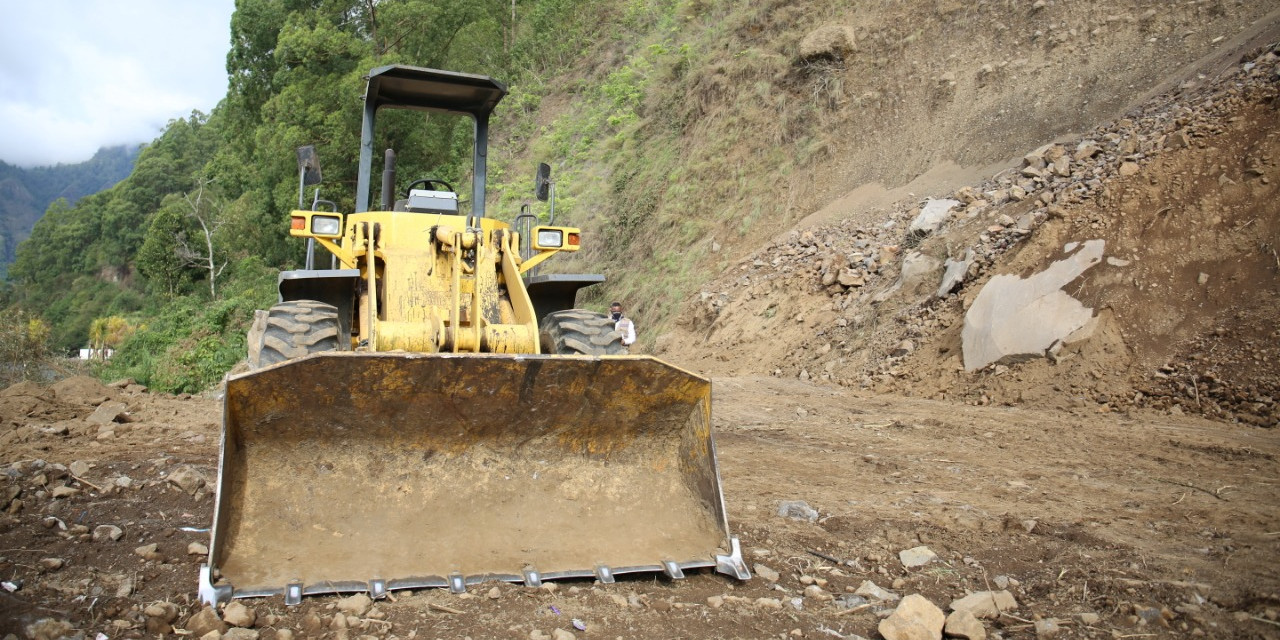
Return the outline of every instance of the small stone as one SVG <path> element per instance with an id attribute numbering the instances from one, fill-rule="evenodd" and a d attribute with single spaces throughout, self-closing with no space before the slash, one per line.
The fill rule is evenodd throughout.
<path id="1" fill-rule="evenodd" d="M 610 598 L 614 604 L 624 608 L 629 606 L 628 600 L 623 596 L 619 594 L 609 594 Z"/>
<path id="2" fill-rule="evenodd" d="M 898 552 L 901 563 L 907 568 L 914 568 L 923 566 L 937 559 L 938 555 L 926 546 L 920 546 Z"/>
<path id="3" fill-rule="evenodd" d="M 336 604 L 338 610 L 348 615 L 361 616 L 365 615 L 372 606 L 372 600 L 368 595 L 362 594 L 355 595 L 341 599 Z"/>
<path id="4" fill-rule="evenodd" d="M 881 601 L 897 601 L 902 597 L 897 594 L 886 590 L 880 587 L 870 580 L 864 580 L 854 593 L 857 595 L 865 597 L 872 600 Z"/>
<path id="5" fill-rule="evenodd" d="M 199 489 L 205 486 L 207 482 L 203 475 L 193 467 L 189 465 L 183 465 L 174 469 L 168 476 L 167 481 L 189 494 L 194 494 Z"/>
<path id="6" fill-rule="evenodd" d="M 987 591 L 976 592 L 962 598 L 954 600 L 950 603 L 950 608 L 954 611 L 966 610 L 976 617 L 984 619 L 997 619 L 1001 612 L 1018 610 L 1018 604 L 1012 594 L 1006 590 L 997 592 Z"/>
<path id="7" fill-rule="evenodd" d="M 72 475 L 83 477 L 90 471 L 93 465 L 84 461 L 74 461 L 67 467 Z"/>
<path id="8" fill-rule="evenodd" d="M 1021 521 L 1021 526 L 1028 534 L 1033 533 L 1039 522 L 1033 519 L 1031 519 Z"/>
<path id="9" fill-rule="evenodd" d="M 929 600 L 918 594 L 913 594 L 905 597 L 893 613 L 879 623 L 878 629 L 885 640 L 935 640 L 941 637 L 945 621 L 944 613 Z"/>
<path id="10" fill-rule="evenodd" d="M 80 493 L 79 489 L 66 486 L 59 486 L 53 488 L 49 494 L 55 499 L 66 498 Z"/>
<path id="11" fill-rule="evenodd" d="M 756 574 L 761 578 L 769 582 L 775 583 L 779 581 L 781 576 L 778 572 L 765 565 L 757 563 L 753 567 Z"/>
<path id="12" fill-rule="evenodd" d="M 185 629 L 192 636 L 201 638 L 210 633 L 215 633 L 220 634 L 227 630 L 227 625 L 223 622 L 214 609 L 207 607 L 194 614 L 186 623 Z"/>
<path id="13" fill-rule="evenodd" d="M 276 640 L 294 640 L 295 635 L 293 630 L 285 628 L 276 630 Z"/>
<path id="14" fill-rule="evenodd" d="M 821 602 L 827 602 L 833 600 L 833 596 L 817 585 L 810 585 L 804 589 L 804 597 L 812 599 Z"/>
<path id="15" fill-rule="evenodd" d="M 1084 625 L 1095 625 L 1100 621 L 1100 617 L 1097 613 L 1085 612 L 1077 615 L 1077 619 Z"/>
<path id="16" fill-rule="evenodd" d="M 1141 170 L 1137 163 L 1130 161 L 1125 161 L 1120 166 L 1118 170 L 1119 174 L 1124 177 L 1132 176 L 1136 174 Z"/>
<path id="17" fill-rule="evenodd" d="M 147 560 L 159 560 L 163 558 L 158 552 L 158 544 L 154 543 L 144 545 L 134 549 L 135 554 Z"/>
<path id="18" fill-rule="evenodd" d="M 768 598 L 762 597 L 757 599 L 753 602 L 757 608 L 768 610 L 782 610 L 782 600 L 775 598 Z"/>
<path id="19" fill-rule="evenodd" d="M 65 564 L 64 560 L 60 558 L 43 558 L 38 561 L 38 565 L 42 571 L 55 571 L 62 568 Z"/>
<path id="20" fill-rule="evenodd" d="M 551 636 L 543 631 L 535 629 L 530 632 L 529 637 L 530 640 L 551 640 Z"/>
<path id="21" fill-rule="evenodd" d="M 944 631 L 947 636 L 963 638 L 967 640 L 985 640 L 987 634 L 984 625 L 968 611 L 962 610 L 951 613 L 946 619 Z"/>
<path id="22" fill-rule="evenodd" d="M 1197 281 L 1198 285 L 1205 285 L 1209 280 L 1209 274 L 1201 272 L 1198 276 Z"/>
<path id="23" fill-rule="evenodd" d="M 255 610 L 238 601 L 233 600 L 223 609 L 223 620 L 227 623 L 235 627 L 247 628 L 252 627 L 257 618 L 257 614 Z"/>
<path id="24" fill-rule="evenodd" d="M 576 636 L 574 633 L 564 629 L 554 629 L 552 632 L 552 640 L 575 640 Z"/>
<path id="25" fill-rule="evenodd" d="M 724 603 L 724 598 L 720 596 L 711 596 L 706 599 L 707 606 L 713 609 L 718 609 L 722 607 Z"/>
<path id="26" fill-rule="evenodd" d="M 190 542 L 187 547 L 187 555 L 208 555 L 208 549 L 205 544 L 198 542 Z"/>
<path id="27" fill-rule="evenodd" d="M 258 640 L 260 634 L 258 630 L 247 628 L 237 628 L 230 629 L 222 635 L 222 640 Z"/>
<path id="28" fill-rule="evenodd" d="M 124 535 L 123 531 L 120 527 L 113 525 L 98 525 L 93 531 L 92 538 L 95 542 L 108 541 L 119 541 Z"/>
<path id="29" fill-rule="evenodd" d="M 118 422 L 122 423 L 130 421 L 127 412 L 128 408 L 125 404 L 117 402 L 104 402 L 98 406 L 92 414 L 85 419 L 86 422 L 103 426 Z"/>
<path id="30" fill-rule="evenodd" d="M 778 510 L 778 516 L 783 517 L 800 520 L 806 520 L 810 522 L 816 522 L 819 516 L 818 512 L 803 501 L 782 501 Z"/>
<path id="31" fill-rule="evenodd" d="M 1061 628 L 1055 619 L 1049 618 L 1048 619 L 1036 620 L 1034 623 L 1034 627 L 1037 638 L 1054 638 L 1061 632 Z"/>
<path id="32" fill-rule="evenodd" d="M 490 589 L 487 594 L 487 597 L 492 600 L 500 599 L 501 595 L 501 590 L 495 586 Z"/>

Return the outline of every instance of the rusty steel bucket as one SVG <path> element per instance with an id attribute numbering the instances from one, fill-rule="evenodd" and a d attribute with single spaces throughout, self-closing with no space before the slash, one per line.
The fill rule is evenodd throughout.
<path id="1" fill-rule="evenodd" d="M 446 587 L 457 593 L 489 579 L 538 585 L 547 579 L 594 577 L 608 584 L 617 573 L 660 572 L 679 579 L 688 568 L 712 568 L 744 580 L 750 578 L 736 539 L 729 534 L 710 426 L 711 382 L 648 356 L 569 356 L 331 352 L 301 358 L 227 379 L 216 505 L 208 563 L 201 569 L 201 598 L 210 604 L 234 598 L 281 594 L 291 604 L 312 593 L 366 592 L 377 598 L 392 589 Z"/>

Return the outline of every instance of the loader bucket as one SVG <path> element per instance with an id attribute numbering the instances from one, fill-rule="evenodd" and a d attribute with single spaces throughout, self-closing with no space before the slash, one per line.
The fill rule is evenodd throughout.
<path id="1" fill-rule="evenodd" d="M 227 379 L 214 525 L 208 563 L 201 571 L 201 598 L 211 604 L 231 598 L 283 594 L 290 604 L 311 593 L 367 592 L 376 597 L 392 589 L 446 587 L 457 593 L 489 579 L 537 585 L 543 580 L 580 577 L 612 582 L 615 574 L 658 571 L 679 579 L 685 569 L 711 567 L 744 580 L 750 577 L 735 539 L 729 535 L 710 426 L 710 382 L 647 356 L 592 357 L 477 354 L 334 353 L 309 356 Z"/>

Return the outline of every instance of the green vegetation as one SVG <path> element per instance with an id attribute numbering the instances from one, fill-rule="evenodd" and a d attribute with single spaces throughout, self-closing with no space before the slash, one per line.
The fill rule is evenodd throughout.
<path id="1" fill-rule="evenodd" d="M 141 154 L 129 179 L 74 204 L 54 204 L 18 250 L 3 297 L 4 306 L 38 314 L 49 325 L 51 348 L 63 352 L 89 345 L 94 321 L 115 316 L 136 330 L 121 343 L 103 376 L 129 376 L 156 389 L 194 391 L 212 384 L 244 354 L 244 334 L 255 310 L 273 303 L 276 272 L 301 265 L 304 247 L 287 234 L 288 212 L 298 205 L 296 147 L 315 144 L 324 168 L 321 196 L 349 212 L 354 206 L 363 74 L 376 66 L 398 63 L 491 75 L 512 87 L 492 122 L 489 212 L 509 220 L 531 196 L 534 164 L 552 162 L 557 182 L 557 221 L 585 229 L 585 250 L 549 268 L 606 273 L 610 284 L 585 290 L 588 306 L 622 298 L 641 323 L 643 341 L 653 341 L 683 302 L 723 261 L 712 244 L 756 240 L 788 213 L 787 185 L 795 169 L 822 159 L 830 145 L 820 132 L 831 79 L 796 67 L 794 51 L 806 13 L 778 0 L 748 6 L 723 0 L 384 0 L 239 0 L 231 24 L 228 95 L 213 112 L 173 121 Z M 378 148 L 396 148 L 400 176 L 439 177 L 458 185 L 469 182 L 470 126 L 460 120 L 393 113 L 380 119 Z"/>

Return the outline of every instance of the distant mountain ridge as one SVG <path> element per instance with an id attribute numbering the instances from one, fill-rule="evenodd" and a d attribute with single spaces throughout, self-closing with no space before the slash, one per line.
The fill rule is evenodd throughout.
<path id="1" fill-rule="evenodd" d="M 62 164 L 46 167 L 22 168 L 0 161 L 0 274 L 14 261 L 17 244 L 29 236 L 34 225 L 57 199 L 64 198 L 71 204 L 83 197 L 112 187 L 130 174 L 141 148 L 122 146 L 101 148 L 90 160 L 75 164 Z"/>

